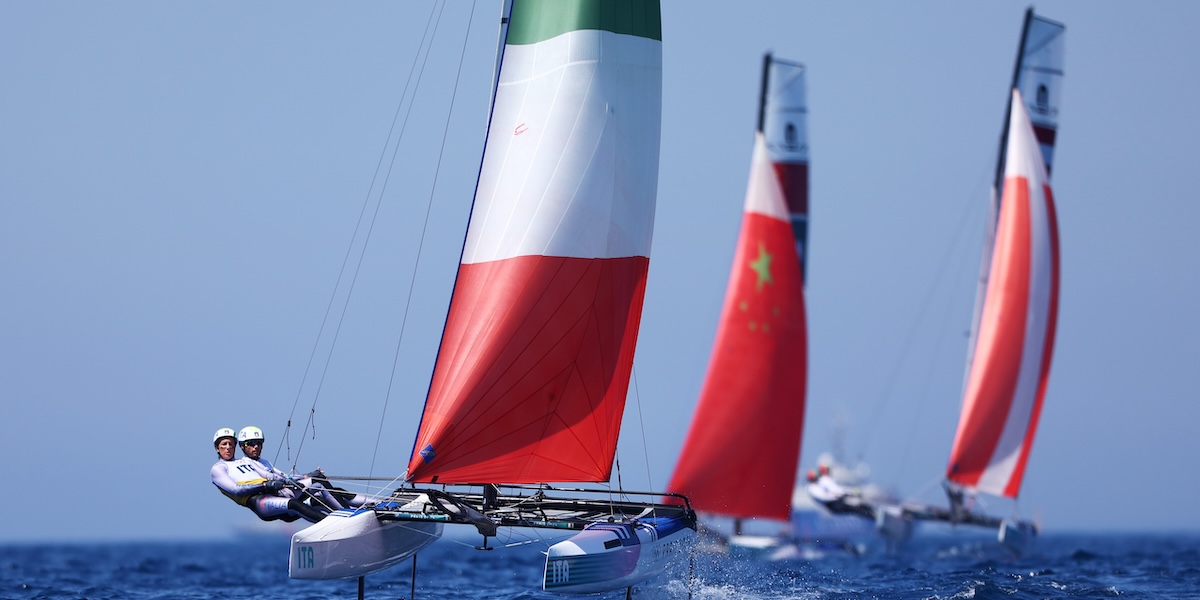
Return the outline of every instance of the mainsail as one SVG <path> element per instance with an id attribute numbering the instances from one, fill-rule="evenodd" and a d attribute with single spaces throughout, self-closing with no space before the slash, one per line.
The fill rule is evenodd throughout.
<path id="1" fill-rule="evenodd" d="M 449 314 L 408 472 L 409 481 L 447 483 L 608 481 L 610 474 L 630 375 L 648 269 L 657 185 L 661 112 L 661 20 L 657 0 L 584 1 L 516 0 L 512 4 L 479 183 Z"/>
<path id="2" fill-rule="evenodd" d="M 993 495 L 1017 497 L 1033 440 L 1047 385 L 1055 334 L 1059 292 L 1059 245 L 1054 205 L 1043 158 L 1019 91 L 1013 90 L 1004 183 L 987 288 L 962 411 L 947 471 L 949 481 Z"/>
<path id="3" fill-rule="evenodd" d="M 804 418 L 807 356 L 802 263 L 807 226 L 807 145 L 803 66 L 766 56 L 763 93 L 742 222 L 713 349 L 697 408 L 668 490 L 688 496 L 696 510 L 739 518 L 762 517 L 785 521 L 789 517 Z"/>

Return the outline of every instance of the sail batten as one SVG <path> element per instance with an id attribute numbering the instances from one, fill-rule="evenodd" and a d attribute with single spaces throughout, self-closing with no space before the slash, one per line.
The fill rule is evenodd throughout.
<path id="1" fill-rule="evenodd" d="M 451 305 L 408 473 L 409 481 L 448 483 L 602 482 L 609 479 L 627 391 L 647 277 L 654 217 L 661 110 L 661 28 L 657 1 L 513 0 L 479 183 Z"/>

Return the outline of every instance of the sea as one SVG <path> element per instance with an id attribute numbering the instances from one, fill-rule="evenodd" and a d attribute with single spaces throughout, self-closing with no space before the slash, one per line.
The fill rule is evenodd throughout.
<path id="1" fill-rule="evenodd" d="M 831 549 L 807 551 L 788 558 L 740 557 L 700 550 L 664 574 L 631 590 L 633 599 L 845 599 L 873 598 L 922 599 L 1200 598 L 1200 532 L 1190 533 L 1044 533 L 1031 551 L 1018 558 L 1001 552 L 987 537 L 935 536 L 913 538 L 898 553 L 871 552 L 861 555 Z M 285 536 L 249 536 L 223 541 L 0 545 L 0 598 L 29 599 L 243 599 L 284 598 L 292 600 L 358 597 L 358 580 L 296 581 L 287 577 L 288 544 Z M 522 599 L 563 598 L 539 590 L 545 544 L 532 543 L 484 551 L 462 540 L 442 540 L 418 554 L 415 566 L 407 562 L 364 579 L 364 598 L 477 598 Z M 626 598 L 624 590 L 575 598 Z"/>

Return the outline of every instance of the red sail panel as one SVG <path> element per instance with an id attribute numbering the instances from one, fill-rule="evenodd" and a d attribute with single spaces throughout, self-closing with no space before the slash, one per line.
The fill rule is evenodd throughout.
<path id="1" fill-rule="evenodd" d="M 781 520 L 788 519 L 803 426 L 806 377 L 806 329 L 801 272 L 779 180 L 768 159 L 759 135 L 741 230 L 713 349 L 697 408 L 668 490 L 688 496 L 696 510 L 741 518 L 762 517 Z"/>
<path id="2" fill-rule="evenodd" d="M 959 424 L 946 475 L 953 482 L 991 494 L 1015 497 L 1018 493 L 1045 394 L 1055 334 L 1059 284 L 1059 256 L 1056 214 L 1042 159 L 1031 124 L 1018 94 L 1014 92 L 1004 189 L 992 256 L 989 281 Z"/>
<path id="3" fill-rule="evenodd" d="M 548 481 L 606 481 L 609 476 L 634 354 L 649 258 L 586 259 L 540 256 L 525 256 L 504 260 L 462 265 L 427 403 L 424 422 L 409 469 L 410 482 L 536 483 Z M 543 290 L 537 294 L 504 293 L 528 289 Z"/>

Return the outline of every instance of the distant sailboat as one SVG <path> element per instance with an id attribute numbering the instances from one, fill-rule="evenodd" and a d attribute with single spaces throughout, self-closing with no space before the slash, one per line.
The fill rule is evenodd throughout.
<path id="1" fill-rule="evenodd" d="M 703 513 L 735 519 L 733 543 L 738 543 L 743 519 L 789 520 L 804 421 L 807 359 L 803 272 L 807 236 L 808 170 L 804 66 L 765 56 L 761 101 L 743 217 L 711 357 L 694 416 L 668 489 L 691 499 L 693 508 Z M 773 539 L 742 539 L 743 544 L 773 543 Z"/>
<path id="2" fill-rule="evenodd" d="M 674 497 L 671 505 L 655 502 L 662 493 L 642 493 L 646 502 L 629 500 L 640 493 L 606 488 L 555 489 L 549 483 L 609 481 L 631 372 L 648 270 L 657 186 L 661 108 L 661 20 L 658 0 L 509 0 L 504 3 L 496 81 L 486 144 L 465 244 L 430 387 L 405 478 L 407 484 L 382 501 L 355 511 L 339 511 L 292 537 L 290 576 L 303 579 L 362 577 L 413 555 L 439 535 L 443 523 L 473 524 L 483 536 L 483 548 L 500 527 L 541 527 L 581 533 L 548 549 L 542 587 L 548 591 L 589 592 L 628 587 L 657 573 L 687 552 L 697 524 L 685 498 Z"/>
<path id="3" fill-rule="evenodd" d="M 1018 550 L 1037 530 L 1031 522 L 996 518 L 974 511 L 968 503 L 978 493 L 1015 499 L 1020 490 L 1046 392 L 1055 337 L 1059 294 L 1060 266 L 1058 228 L 1049 175 L 1057 125 L 1063 68 L 1063 25 L 1038 16 L 1030 9 L 1026 16 L 1000 154 L 980 286 L 961 413 L 945 476 L 950 509 L 911 504 L 882 513 L 879 520 L 885 534 L 902 535 L 905 521 L 936 520 L 998 528 L 1001 543 Z"/>

